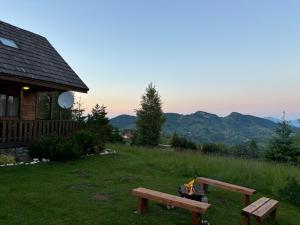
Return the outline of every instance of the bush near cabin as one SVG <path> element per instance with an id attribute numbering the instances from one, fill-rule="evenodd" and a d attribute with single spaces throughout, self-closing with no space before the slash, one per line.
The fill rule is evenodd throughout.
<path id="1" fill-rule="evenodd" d="M 98 148 L 97 147 L 97 137 L 91 131 L 82 130 L 77 132 L 72 136 L 70 138 L 66 138 L 54 136 L 42 137 L 34 141 L 29 147 L 29 155 L 33 158 L 45 159 L 49 159 L 53 161 L 66 161 L 80 158 L 82 156 L 87 154 L 96 152 Z"/>
<path id="2" fill-rule="evenodd" d="M 97 143 L 98 145 L 97 137 L 94 133 L 88 130 L 79 130 L 74 134 L 72 138 L 77 142 L 80 150 L 83 154 L 88 154 L 95 153 L 97 150 Z"/>
<path id="3" fill-rule="evenodd" d="M 36 158 L 43 159 L 43 158 L 48 159 L 55 161 L 65 161 L 79 158 L 82 154 L 82 152 L 80 152 L 80 148 L 78 144 L 75 140 L 71 138 L 67 139 L 62 137 L 47 136 L 49 137 L 43 137 L 34 141 L 29 147 L 29 154 L 32 158 Z"/>

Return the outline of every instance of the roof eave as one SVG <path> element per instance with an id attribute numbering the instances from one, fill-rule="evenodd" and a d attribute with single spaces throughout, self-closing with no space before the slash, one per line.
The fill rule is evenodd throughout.
<path id="1" fill-rule="evenodd" d="M 69 85 L 68 85 L 57 83 L 46 81 L 34 79 L 24 78 L 24 77 L 8 75 L 4 74 L 0 74 L 0 80 L 3 80 L 16 82 L 30 85 L 34 85 L 43 87 L 59 91 L 74 91 L 84 93 L 88 93 L 89 89 L 89 88 L 80 87 Z"/>

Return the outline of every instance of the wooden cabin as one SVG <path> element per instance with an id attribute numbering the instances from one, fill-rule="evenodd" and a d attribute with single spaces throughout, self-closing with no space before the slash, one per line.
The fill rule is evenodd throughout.
<path id="1" fill-rule="evenodd" d="M 19 28 L 1 21 L 0 22 L 0 148 L 4 148 L 22 146 L 26 145 L 36 138 L 45 135 L 55 134 L 60 135 L 69 135 L 77 126 L 75 122 L 62 120 L 54 120 L 51 114 L 51 106 L 50 109 L 50 117 L 46 120 L 39 118 L 38 109 L 38 99 L 40 94 L 44 92 L 53 93 L 71 91 L 87 93 L 89 89 L 79 77 L 65 61 L 48 41 L 46 38 L 34 33 Z M 50 93 L 50 101 L 52 101 Z"/>

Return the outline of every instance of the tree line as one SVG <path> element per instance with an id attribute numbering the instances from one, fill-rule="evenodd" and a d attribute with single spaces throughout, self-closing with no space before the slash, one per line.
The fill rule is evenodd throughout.
<path id="1" fill-rule="evenodd" d="M 198 150 L 206 154 L 215 154 L 230 155 L 238 157 L 263 158 L 271 161 L 282 162 L 286 162 L 294 164 L 300 164 L 300 151 L 299 147 L 296 147 L 292 134 L 292 129 L 287 120 L 282 120 L 277 126 L 275 132 L 270 141 L 263 147 L 259 145 L 253 140 L 248 141 L 234 146 L 227 146 L 223 144 L 209 143 L 198 145 L 184 137 L 182 137 L 175 133 L 171 140 L 171 145 L 174 149 L 181 150 L 185 149 Z M 160 97 L 154 86 L 151 83 L 147 88 L 145 93 L 142 97 L 141 104 L 141 108 L 136 111 L 137 118 L 136 123 L 136 129 L 133 144 L 148 146 L 158 146 L 160 141 L 161 130 L 164 123 L 165 119 L 162 109 L 162 105 Z"/>
<path id="2" fill-rule="evenodd" d="M 184 149 L 198 150 L 205 154 L 214 154 L 229 155 L 239 157 L 262 158 L 273 161 L 280 162 L 286 162 L 296 164 L 300 164 L 300 149 L 295 145 L 292 133 L 292 129 L 287 120 L 283 120 L 276 126 L 275 134 L 264 148 L 252 140 L 233 146 L 227 146 L 223 144 L 211 143 L 204 143 L 199 145 L 176 133 L 172 136 L 171 145 L 175 150 L 186 150 Z M 141 98 L 140 107 L 135 110 L 137 118 L 136 121 L 136 128 L 131 139 L 131 145 L 139 145 L 143 146 L 156 147 L 160 144 L 162 127 L 166 119 L 163 112 L 161 97 L 152 82 L 147 87 Z M 104 149 L 106 142 L 123 142 L 122 133 L 116 128 L 112 127 L 107 116 L 106 106 L 96 104 L 90 114 L 86 115 L 80 99 L 79 99 L 71 110 L 67 110 L 63 111 L 65 117 L 71 119 L 80 123 L 82 128 L 91 132 L 97 137 L 99 149 Z M 47 116 L 47 104 L 39 104 L 41 110 L 40 115 Z M 44 100 L 47 103 L 47 93 L 41 96 L 40 102 Z M 54 113 L 59 111 L 54 107 Z M 54 97 L 59 96 L 54 94 Z"/>

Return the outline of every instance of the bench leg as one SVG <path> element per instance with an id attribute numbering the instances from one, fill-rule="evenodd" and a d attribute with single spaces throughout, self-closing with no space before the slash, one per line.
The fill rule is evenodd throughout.
<path id="1" fill-rule="evenodd" d="M 208 193 L 208 184 L 202 184 L 202 188 L 205 194 Z"/>
<path id="2" fill-rule="evenodd" d="M 275 209 L 271 212 L 270 217 L 274 220 L 276 216 L 276 211 L 278 210 Z"/>
<path id="3" fill-rule="evenodd" d="M 194 212 L 192 212 L 192 225 L 201 225 L 202 219 L 202 215 L 198 213 Z"/>
<path id="4" fill-rule="evenodd" d="M 248 195 L 243 195 L 242 202 L 243 206 L 245 207 L 249 205 L 250 203 L 250 196 Z"/>
<path id="5" fill-rule="evenodd" d="M 260 218 L 256 217 L 256 225 L 262 225 L 262 222 Z"/>
<path id="6" fill-rule="evenodd" d="M 243 214 L 242 217 L 242 225 L 250 225 L 250 220 L 249 215 L 245 214 Z"/>
<path id="7" fill-rule="evenodd" d="M 138 213 L 141 214 L 145 212 L 147 208 L 148 200 L 148 199 L 143 198 L 139 198 L 138 201 Z"/>

